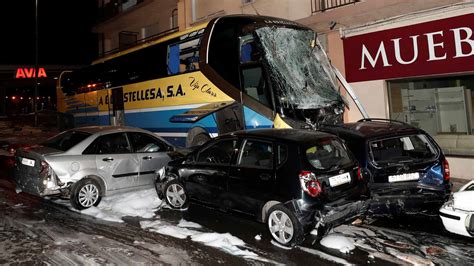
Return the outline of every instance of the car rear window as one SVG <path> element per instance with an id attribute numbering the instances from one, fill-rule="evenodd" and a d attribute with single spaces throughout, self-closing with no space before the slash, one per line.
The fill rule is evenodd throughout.
<path id="1" fill-rule="evenodd" d="M 311 165 L 317 169 L 324 170 L 331 170 L 339 168 L 344 167 L 349 164 L 353 163 L 352 159 L 342 142 L 337 139 L 333 138 L 324 138 L 306 148 L 306 156 Z"/>
<path id="2" fill-rule="evenodd" d="M 78 131 L 67 131 L 60 134 L 49 139 L 41 145 L 64 151 L 66 151 L 81 142 L 92 134 L 84 132 Z"/>
<path id="3" fill-rule="evenodd" d="M 407 135 L 388 138 L 369 142 L 372 160 L 377 164 L 391 164 L 417 162 L 435 159 L 438 155 L 438 151 L 428 137 L 423 134 L 415 134 L 413 135 Z"/>

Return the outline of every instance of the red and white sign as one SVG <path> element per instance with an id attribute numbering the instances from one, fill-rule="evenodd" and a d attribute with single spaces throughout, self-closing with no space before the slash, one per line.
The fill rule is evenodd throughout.
<path id="1" fill-rule="evenodd" d="M 36 73 L 35 68 L 18 68 L 16 72 L 15 78 L 19 79 L 20 78 L 34 78 L 36 77 Z M 38 78 L 46 78 L 47 76 L 46 72 L 44 68 L 38 68 Z"/>
<path id="2" fill-rule="evenodd" d="M 460 16 L 397 28 L 349 37 L 343 39 L 346 79 L 350 82 L 410 77 L 474 71 L 474 14 Z"/>

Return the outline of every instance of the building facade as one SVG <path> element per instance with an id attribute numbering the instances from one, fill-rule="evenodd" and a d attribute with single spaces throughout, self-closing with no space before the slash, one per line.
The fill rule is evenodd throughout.
<path id="1" fill-rule="evenodd" d="M 119 49 L 164 32 L 187 28 L 218 16 L 233 14 L 257 14 L 279 17 L 297 21 L 315 30 L 334 64 L 346 77 L 360 99 L 370 117 L 396 119 L 424 129 L 436 139 L 448 156 L 453 176 L 474 179 L 474 0 L 434 0 L 413 1 L 395 0 L 200 0 L 99 0 L 99 11 L 114 7 L 113 12 L 107 11 L 94 30 L 104 36 L 98 46 L 102 52 Z M 357 121 L 362 116 L 352 101 L 345 115 L 345 122 Z"/>

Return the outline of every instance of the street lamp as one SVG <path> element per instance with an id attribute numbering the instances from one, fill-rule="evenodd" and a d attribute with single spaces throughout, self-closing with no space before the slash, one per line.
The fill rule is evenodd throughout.
<path id="1" fill-rule="evenodd" d="M 34 71 L 35 75 L 34 96 L 33 100 L 34 108 L 34 126 L 37 127 L 38 125 L 37 107 L 37 103 L 35 99 L 37 99 L 38 91 L 38 0 L 35 0 L 35 73 Z"/>

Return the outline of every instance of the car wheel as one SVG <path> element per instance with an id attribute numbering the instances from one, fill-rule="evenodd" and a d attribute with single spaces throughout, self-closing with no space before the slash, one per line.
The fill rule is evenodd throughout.
<path id="1" fill-rule="evenodd" d="M 87 178 L 79 181 L 74 184 L 71 192 L 70 201 L 73 207 L 79 210 L 87 209 L 93 206 L 97 206 L 101 200 L 101 190 L 100 186 L 97 181 Z"/>
<path id="2" fill-rule="evenodd" d="M 303 230 L 301 225 L 295 215 L 288 209 L 280 204 L 278 204 L 269 209 L 267 219 L 267 223 L 268 229 L 273 239 L 279 244 L 286 246 L 293 246 L 303 241 Z"/>
<path id="3" fill-rule="evenodd" d="M 190 147 L 196 146 L 200 146 L 202 145 L 211 139 L 209 135 L 205 133 L 201 133 L 197 135 L 192 139 Z"/>
<path id="4" fill-rule="evenodd" d="M 164 190 L 164 197 L 167 204 L 174 209 L 180 209 L 182 210 L 187 208 L 188 204 L 188 199 L 186 191 L 183 184 L 180 182 L 176 180 L 171 180 L 165 185 Z"/>

